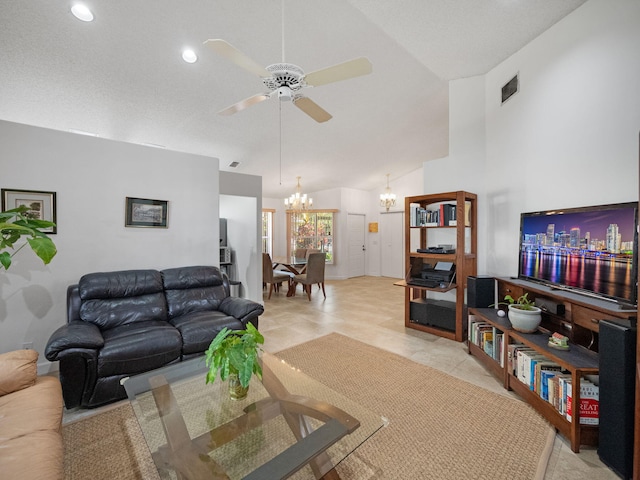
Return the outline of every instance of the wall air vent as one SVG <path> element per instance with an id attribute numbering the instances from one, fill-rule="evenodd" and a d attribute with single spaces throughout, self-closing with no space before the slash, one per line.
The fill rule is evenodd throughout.
<path id="1" fill-rule="evenodd" d="M 241 163 L 237 161 L 232 161 L 234 162 L 231 162 L 228 166 L 232 168 L 235 168 Z"/>
<path id="2" fill-rule="evenodd" d="M 516 93 L 519 91 L 519 79 L 517 73 L 513 78 L 506 83 L 502 88 L 501 96 L 502 100 L 501 103 L 503 104 Z"/>

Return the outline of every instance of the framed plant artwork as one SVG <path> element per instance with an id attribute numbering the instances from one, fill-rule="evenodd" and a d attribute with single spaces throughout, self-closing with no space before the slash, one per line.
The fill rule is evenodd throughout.
<path id="1" fill-rule="evenodd" d="M 126 197 L 125 227 L 148 227 L 167 228 L 168 214 L 168 201 Z"/>
<path id="2" fill-rule="evenodd" d="M 10 210 L 22 206 L 26 206 L 30 209 L 25 215 L 29 218 L 37 220 L 44 220 L 56 223 L 56 192 L 30 190 L 8 189 L 1 189 L 0 192 L 2 199 L 2 211 Z M 57 226 L 52 227 L 40 229 L 42 232 L 48 234 L 57 234 Z"/>

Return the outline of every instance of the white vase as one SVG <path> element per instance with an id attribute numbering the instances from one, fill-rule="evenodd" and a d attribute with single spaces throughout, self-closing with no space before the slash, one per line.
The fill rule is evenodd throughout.
<path id="1" fill-rule="evenodd" d="M 513 329 L 525 333 L 532 333 L 536 331 L 541 322 L 541 309 L 537 307 L 530 307 L 530 310 L 523 310 L 514 305 L 509 305 L 508 317 L 512 325 Z"/>

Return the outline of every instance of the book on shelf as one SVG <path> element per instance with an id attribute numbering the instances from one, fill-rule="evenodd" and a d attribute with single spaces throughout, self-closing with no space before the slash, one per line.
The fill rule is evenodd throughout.
<path id="1" fill-rule="evenodd" d="M 534 391 L 547 401 L 546 394 L 548 391 L 548 377 L 556 374 L 562 371 L 562 367 L 557 363 L 550 361 L 545 358 L 544 360 L 536 362 L 535 366 L 534 385 Z"/>
<path id="2" fill-rule="evenodd" d="M 516 375 L 516 360 L 517 350 L 525 346 L 521 344 L 516 343 L 507 345 L 507 368 L 509 373 Z"/>
<path id="3" fill-rule="evenodd" d="M 419 204 L 415 203 L 410 203 L 409 207 L 410 207 L 409 217 L 410 219 L 410 227 L 414 227 L 418 226 L 419 222 L 418 217 L 419 219 L 419 215 L 418 213 L 420 206 Z"/>
<path id="4" fill-rule="evenodd" d="M 427 208 L 417 203 L 412 203 L 409 205 L 410 227 L 438 226 L 457 226 L 458 218 L 458 212 L 457 205 L 452 203 L 442 203 L 431 206 Z M 466 200 L 464 208 L 464 218 L 465 226 L 471 227 L 471 202 Z"/>
<path id="5" fill-rule="evenodd" d="M 579 403 L 580 425 L 599 425 L 599 386 L 596 384 L 586 379 L 581 379 L 580 384 L 580 399 Z M 565 414 L 567 420 L 573 421 L 573 413 L 574 403 L 571 379 L 568 379 L 565 383 L 565 389 L 563 393 L 566 399 Z"/>
<path id="6" fill-rule="evenodd" d="M 520 382 L 530 387 L 531 371 L 531 359 L 541 355 L 533 349 L 529 348 L 518 349 L 517 356 L 517 377 Z"/>
<path id="7" fill-rule="evenodd" d="M 452 226 L 450 222 L 453 220 L 455 221 L 456 209 L 456 204 L 444 203 L 439 205 L 439 214 L 438 218 L 439 226 Z"/>
<path id="8" fill-rule="evenodd" d="M 599 386 L 586 379 L 582 379 L 580 383 L 580 424 L 593 425 L 599 425 Z"/>
<path id="9" fill-rule="evenodd" d="M 466 200 L 464 210 L 464 219 L 466 228 L 471 226 L 471 202 Z M 450 218 L 448 225 L 451 226 L 457 226 L 457 209 L 454 209 L 453 218 Z"/>
<path id="10" fill-rule="evenodd" d="M 494 336 L 495 338 L 494 343 L 494 347 L 493 358 L 498 361 L 501 367 L 504 368 L 504 333 L 496 329 Z"/>

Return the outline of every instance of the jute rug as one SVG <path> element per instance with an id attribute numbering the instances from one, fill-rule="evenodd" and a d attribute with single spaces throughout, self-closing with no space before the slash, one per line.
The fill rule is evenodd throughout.
<path id="1" fill-rule="evenodd" d="M 387 479 L 487 479 L 542 479 L 555 437 L 554 429 L 524 402 L 494 393 L 402 357 L 337 334 L 331 334 L 277 353 L 280 357 L 331 388 L 387 418 L 390 422 L 336 468 L 344 480 Z M 124 404 L 104 413 L 64 426 L 63 433 L 65 444 L 65 470 L 67 479 L 154 480 L 159 479 L 130 405 Z"/>

